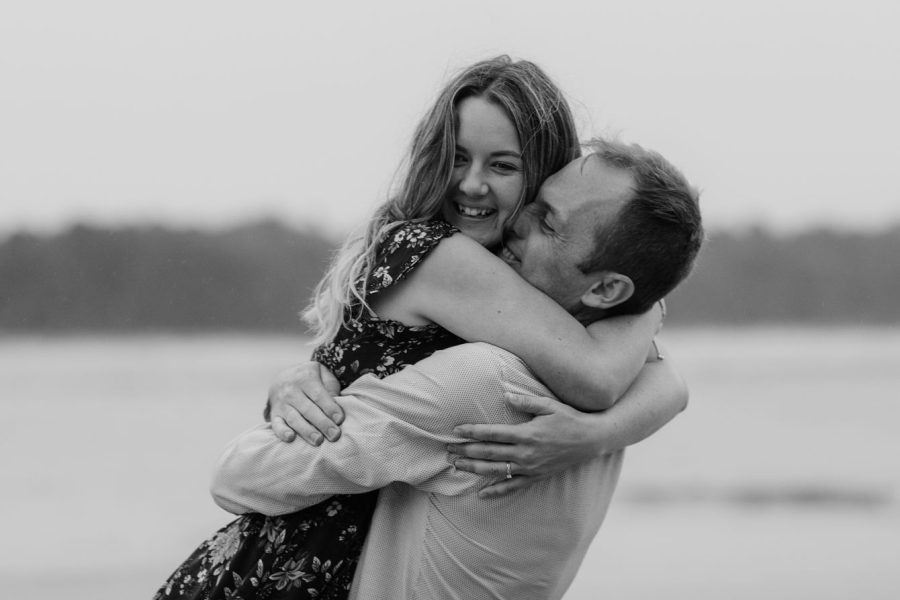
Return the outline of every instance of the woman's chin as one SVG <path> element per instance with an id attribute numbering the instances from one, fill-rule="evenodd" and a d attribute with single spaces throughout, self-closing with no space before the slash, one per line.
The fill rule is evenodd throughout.
<path id="1" fill-rule="evenodd" d="M 456 218 L 444 218 L 451 224 L 461 231 L 460 232 L 476 241 L 480 244 L 488 248 L 493 248 L 499 245 L 502 238 L 502 233 L 497 229 L 495 220 L 480 222 L 473 222 L 472 220 L 461 218 L 457 215 L 452 215 Z"/>
<path id="2" fill-rule="evenodd" d="M 471 238 L 486 248 L 492 249 L 500 244 L 501 236 L 491 228 L 477 228 L 461 226 L 457 224 L 454 225 L 465 235 Z"/>

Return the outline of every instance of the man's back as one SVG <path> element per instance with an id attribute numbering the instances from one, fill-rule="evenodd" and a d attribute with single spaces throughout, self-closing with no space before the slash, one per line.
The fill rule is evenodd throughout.
<path id="1" fill-rule="evenodd" d="M 448 461 L 447 444 L 462 442 L 453 429 L 464 423 L 522 423 L 529 416 L 511 410 L 503 399 L 507 393 L 546 396 L 550 392 L 534 378 L 522 361 L 510 353 L 485 343 L 459 345 L 439 352 L 384 379 L 364 375 L 345 390 L 340 400 L 347 412 L 340 440 L 318 447 L 280 442 L 268 424 L 253 428 L 234 439 L 220 457 L 212 485 L 213 496 L 221 507 L 234 513 L 258 512 L 271 516 L 291 513 L 336 495 L 383 489 L 353 589 L 357 599 L 449 598 L 532 598 L 544 600 L 560 598 L 573 578 L 608 508 L 621 466 L 622 453 L 608 454 L 547 478 L 506 497 L 479 500 L 476 493 L 486 482 L 482 477 L 452 468 Z"/>
<path id="2" fill-rule="evenodd" d="M 462 493 L 444 494 L 430 486 L 413 486 L 397 482 L 383 489 L 354 585 L 354 598 L 560 598 L 570 584 L 607 510 L 622 463 L 622 452 L 598 458 L 509 495 L 490 499 L 479 499 L 476 494 L 483 481 L 467 487 Z M 509 409 L 503 399 L 505 393 L 551 395 L 516 356 L 488 344 L 468 344 L 441 351 L 417 366 L 433 381 L 441 381 L 445 405 L 436 428 L 451 431 L 462 413 L 479 412 L 487 423 L 521 423 L 526 417 Z M 360 387 L 352 386 L 345 393 L 378 394 L 376 390 L 360 390 L 369 384 L 363 382 Z"/>

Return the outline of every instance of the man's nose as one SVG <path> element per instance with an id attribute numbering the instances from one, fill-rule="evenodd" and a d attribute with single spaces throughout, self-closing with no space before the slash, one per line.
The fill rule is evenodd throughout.
<path id="1" fill-rule="evenodd" d="M 467 196 L 477 198 L 487 195 L 489 189 L 487 184 L 480 169 L 471 166 L 465 173 L 464 177 L 460 182 L 459 189 Z"/>
<path id="2" fill-rule="evenodd" d="M 504 241 L 513 240 L 513 239 L 518 240 L 524 239 L 524 236 L 518 224 L 520 220 L 520 216 L 505 230 L 504 235 Z"/>
<path id="3" fill-rule="evenodd" d="M 511 235 L 520 238 L 524 238 L 530 229 L 534 216 L 534 212 L 530 206 L 526 206 L 515 219 L 510 230 Z"/>

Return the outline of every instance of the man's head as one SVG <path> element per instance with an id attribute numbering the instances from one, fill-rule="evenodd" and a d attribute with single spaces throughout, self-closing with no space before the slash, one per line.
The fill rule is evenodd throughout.
<path id="1" fill-rule="evenodd" d="M 637 146 L 597 139 L 590 144 L 592 153 L 575 160 L 545 181 L 535 201 L 524 210 L 513 227 L 501 256 L 527 280 L 550 296 L 584 322 L 619 314 L 644 313 L 688 275 L 702 242 L 703 234 L 697 194 L 680 172 L 659 155 Z"/>

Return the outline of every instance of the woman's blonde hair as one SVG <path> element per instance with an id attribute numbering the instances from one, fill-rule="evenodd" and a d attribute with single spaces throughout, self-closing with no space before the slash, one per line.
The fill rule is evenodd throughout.
<path id="1" fill-rule="evenodd" d="M 406 161 L 406 169 L 395 194 L 377 209 L 364 232 L 350 237 L 336 255 L 329 269 L 316 288 L 311 303 L 302 316 L 314 333 L 316 346 L 331 341 L 341 326 L 351 318 L 359 318 L 369 309 L 365 300 L 366 286 L 380 241 L 405 222 L 423 222 L 439 215 L 448 190 L 453 170 L 458 122 L 456 109 L 460 101 L 469 97 L 480 97 L 502 108 L 515 126 L 522 151 L 524 184 L 519 206 L 507 222 L 511 223 L 523 205 L 533 200 L 543 180 L 580 155 L 580 147 L 571 111 L 560 90 L 538 66 L 528 61 L 513 61 L 506 55 L 473 64 L 461 72 L 446 85 L 416 129 Z"/>

